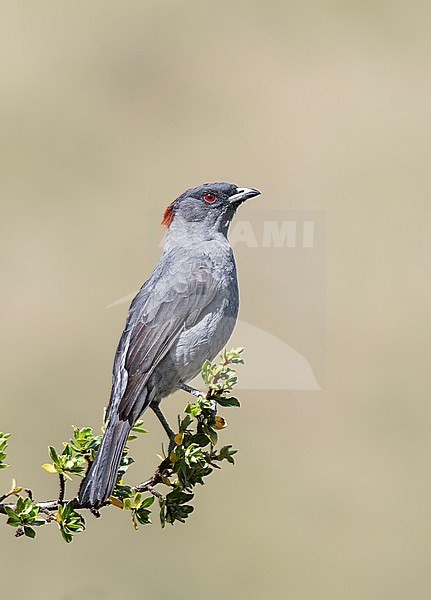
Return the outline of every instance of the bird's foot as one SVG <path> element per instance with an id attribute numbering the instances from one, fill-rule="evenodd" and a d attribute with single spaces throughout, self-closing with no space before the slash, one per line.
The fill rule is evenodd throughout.
<path id="1" fill-rule="evenodd" d="M 210 400 L 211 406 L 210 412 L 211 416 L 211 420 L 214 421 L 216 417 L 217 413 L 217 404 L 214 398 L 210 397 L 208 398 L 209 394 L 207 396 L 202 392 L 188 385 L 181 381 L 177 385 L 178 388 L 183 390 L 191 394 L 196 397 L 200 397 L 205 398 L 205 397 Z M 204 420 L 204 415 L 203 417 L 202 413 L 197 417 L 200 424 L 202 424 Z"/>
<path id="2" fill-rule="evenodd" d="M 178 388 L 197 397 L 204 397 L 205 395 L 204 393 L 180 381 L 177 385 Z"/>
<path id="3" fill-rule="evenodd" d="M 211 398 L 211 410 L 212 418 L 214 421 L 217 414 L 217 402 L 214 400 L 216 399 Z"/>

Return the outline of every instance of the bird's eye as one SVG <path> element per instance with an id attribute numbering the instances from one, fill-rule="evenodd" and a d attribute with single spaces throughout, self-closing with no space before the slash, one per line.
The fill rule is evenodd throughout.
<path id="1" fill-rule="evenodd" d="M 209 203 L 215 202 L 216 198 L 215 194 L 211 193 L 208 193 L 204 195 L 204 200 Z"/>

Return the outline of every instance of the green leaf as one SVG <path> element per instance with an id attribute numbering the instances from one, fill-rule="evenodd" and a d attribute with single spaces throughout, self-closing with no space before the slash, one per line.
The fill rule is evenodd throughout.
<path id="1" fill-rule="evenodd" d="M 205 434 L 206 434 L 213 445 L 216 445 L 218 440 L 218 436 L 217 432 L 210 427 L 205 427 L 204 430 Z"/>
<path id="2" fill-rule="evenodd" d="M 59 462 L 59 458 L 57 453 L 54 447 L 50 446 L 49 445 L 49 450 L 48 448 L 50 458 L 51 458 L 54 464 L 56 464 Z"/>
<path id="3" fill-rule="evenodd" d="M 32 538 L 33 540 L 36 536 L 36 531 L 32 528 L 28 526 L 25 525 L 24 528 L 24 532 L 26 536 Z"/>
<path id="4" fill-rule="evenodd" d="M 144 422 L 143 420 L 138 420 L 134 425 L 131 430 L 132 431 L 136 433 L 137 433 L 145 434 L 149 432 L 142 427 Z"/>
<path id="5" fill-rule="evenodd" d="M 13 509 L 9 507 L 5 506 L 5 510 L 8 516 L 7 524 L 12 526 L 15 527 L 19 526 L 21 523 L 20 519 Z"/>
<path id="6" fill-rule="evenodd" d="M 49 463 L 46 463 L 41 466 L 49 473 L 54 474 L 58 473 L 56 468 L 53 464 Z"/>
<path id="7" fill-rule="evenodd" d="M 143 508 L 147 508 L 152 505 L 155 499 L 154 496 L 147 497 L 149 498 L 144 499 L 141 505 Z"/>
<path id="8" fill-rule="evenodd" d="M 231 397 L 216 396 L 215 399 L 218 404 L 224 407 L 240 407 L 240 403 L 237 398 Z"/>
<path id="9" fill-rule="evenodd" d="M 80 514 L 73 509 L 73 501 L 71 501 L 66 504 L 58 506 L 58 515 L 57 520 L 60 531 L 63 538 L 69 544 L 73 539 L 74 535 L 85 530 L 85 521 L 81 514 Z"/>
<path id="10" fill-rule="evenodd" d="M 197 404 L 191 403 L 190 405 L 189 403 L 185 409 L 185 411 L 186 413 L 191 415 L 195 417 L 201 413 L 202 412 L 201 407 Z"/>
<path id="11" fill-rule="evenodd" d="M 8 446 L 8 441 L 11 435 L 10 433 L 6 433 L 0 432 L 0 470 L 8 468 L 10 465 L 6 463 L 3 462 L 7 455 L 6 451 Z"/>

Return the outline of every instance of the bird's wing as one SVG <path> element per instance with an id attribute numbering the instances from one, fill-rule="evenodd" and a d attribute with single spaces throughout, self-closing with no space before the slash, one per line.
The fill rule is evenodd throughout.
<path id="1" fill-rule="evenodd" d="M 149 279 L 143 286 L 131 304 L 125 329 L 120 340 L 114 364 L 113 381 L 110 403 L 108 409 L 108 417 L 114 410 L 123 419 L 136 415 L 133 409 L 152 373 L 162 359 L 169 351 L 182 331 L 192 326 L 199 320 L 199 316 L 214 298 L 217 290 L 217 283 L 213 276 L 210 257 L 204 257 L 191 261 L 178 255 L 178 250 L 173 261 L 169 254 L 164 261 L 158 265 Z"/>

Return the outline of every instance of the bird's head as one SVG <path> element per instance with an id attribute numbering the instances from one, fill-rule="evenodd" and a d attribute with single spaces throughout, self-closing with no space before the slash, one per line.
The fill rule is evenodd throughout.
<path id="1" fill-rule="evenodd" d="M 216 182 L 214 183 L 207 183 L 187 190 L 172 202 L 165 211 L 162 223 L 168 228 L 177 226 L 183 228 L 187 226 L 210 231 L 217 231 L 226 232 L 237 209 L 244 201 L 260 194 L 257 189 L 240 187 L 226 182 Z"/>

